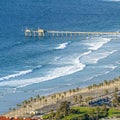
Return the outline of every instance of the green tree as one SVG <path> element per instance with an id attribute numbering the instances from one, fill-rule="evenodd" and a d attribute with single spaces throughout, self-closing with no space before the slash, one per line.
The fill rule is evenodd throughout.
<path id="1" fill-rule="evenodd" d="M 55 120 L 59 120 L 64 117 L 61 115 L 59 110 L 58 109 L 55 115 Z"/>
<path id="2" fill-rule="evenodd" d="M 53 119 L 55 115 L 54 111 L 53 110 L 52 108 L 50 111 L 50 116 L 51 114 L 50 118 L 51 117 L 50 119 Z"/>
<path id="3" fill-rule="evenodd" d="M 106 88 L 105 93 L 105 95 L 108 95 L 109 92 Z"/>
<path id="4" fill-rule="evenodd" d="M 17 104 L 17 107 L 23 106 L 21 104 Z"/>
<path id="5" fill-rule="evenodd" d="M 70 88 L 69 92 L 71 97 L 72 90 Z"/>
<path id="6" fill-rule="evenodd" d="M 119 98 L 116 92 L 115 92 L 113 97 L 115 98 L 112 100 L 112 103 L 114 107 L 119 106 L 120 100 L 120 96 Z"/>
<path id="7" fill-rule="evenodd" d="M 104 84 L 107 85 L 108 85 L 108 81 L 106 80 L 104 80 Z"/>
<path id="8" fill-rule="evenodd" d="M 74 94 L 76 91 L 75 89 L 72 90 Z"/>
<path id="9" fill-rule="evenodd" d="M 77 96 L 79 97 L 78 100 L 79 98 L 79 103 L 80 105 L 83 101 L 83 99 L 82 95 Z"/>
<path id="10" fill-rule="evenodd" d="M 98 119 L 99 119 L 100 109 L 101 108 L 97 106 L 96 108 L 97 118 Z"/>
<path id="11" fill-rule="evenodd" d="M 30 97 L 30 101 L 33 101 L 33 97 Z"/>
<path id="12" fill-rule="evenodd" d="M 68 115 L 70 111 L 70 102 L 66 101 L 62 102 L 61 103 L 59 109 L 61 114 L 64 116 Z"/>
<path id="13" fill-rule="evenodd" d="M 119 89 L 117 88 L 119 87 L 115 87 L 115 92 L 118 92 Z"/>
<path id="14" fill-rule="evenodd" d="M 78 92 L 80 90 L 77 86 L 76 91 Z"/>
<path id="15" fill-rule="evenodd" d="M 101 116 L 105 116 L 104 117 L 108 115 L 108 110 L 110 109 L 105 106 L 107 105 L 103 105 L 101 109 L 102 110 L 102 114 L 104 115 Z"/>
<path id="16" fill-rule="evenodd" d="M 54 96 L 53 95 L 51 96 L 52 102 L 53 103 Z"/>
<path id="17" fill-rule="evenodd" d="M 77 96 L 73 96 L 73 97 L 75 104 L 78 102 L 78 97 Z"/>
<path id="18" fill-rule="evenodd" d="M 66 92 L 63 93 L 66 98 Z"/>
<path id="19" fill-rule="evenodd" d="M 58 94 L 60 99 L 61 96 L 61 93 Z"/>
<path id="20" fill-rule="evenodd" d="M 45 99 L 45 105 L 47 103 L 47 99 Z"/>
<path id="21" fill-rule="evenodd" d="M 90 119 L 94 120 L 94 116 L 95 110 L 93 109 L 91 109 L 89 113 L 89 120 L 92 120 Z"/>

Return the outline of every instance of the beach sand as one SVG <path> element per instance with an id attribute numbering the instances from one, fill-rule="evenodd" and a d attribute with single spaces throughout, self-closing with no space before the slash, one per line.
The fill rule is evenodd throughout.
<path id="1" fill-rule="evenodd" d="M 66 100 L 71 102 L 71 105 L 74 105 L 74 96 L 77 96 L 82 95 L 83 100 L 84 100 L 88 97 L 91 97 L 95 99 L 106 96 L 105 90 L 108 90 L 108 96 L 109 96 L 114 92 L 116 87 L 120 90 L 119 87 L 120 83 L 120 79 L 119 77 L 116 81 L 112 82 L 109 84 L 107 84 L 103 83 L 103 85 L 99 87 L 98 86 L 94 87 L 93 87 L 90 89 L 87 88 L 89 87 L 83 88 L 79 88 L 78 90 L 78 88 L 71 90 L 59 93 L 52 94 L 44 97 L 38 98 L 34 99 L 36 100 L 31 100 L 31 102 L 26 104 L 26 107 L 22 106 L 15 110 L 11 110 L 11 111 L 2 115 L 6 116 L 13 117 L 11 116 L 18 117 L 22 116 L 26 117 L 24 116 L 29 116 L 30 114 L 34 114 L 34 111 L 39 110 L 39 111 L 42 115 L 43 112 L 44 114 L 49 112 L 51 109 L 56 110 L 61 102 L 61 101 L 65 101 Z"/>

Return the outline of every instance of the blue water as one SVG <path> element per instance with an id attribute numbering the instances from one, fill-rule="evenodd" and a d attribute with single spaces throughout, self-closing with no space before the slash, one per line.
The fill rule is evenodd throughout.
<path id="1" fill-rule="evenodd" d="M 116 35 L 109 36 L 101 35 L 97 35 L 74 37 L 61 37 L 27 38 L 24 37 L 24 29 L 29 28 L 35 29 L 42 28 L 46 30 L 89 31 L 120 31 L 120 1 L 110 0 L 63 0 L 60 1 L 56 0 L 8 0 L 0 0 L 0 109 L 0 114 L 8 111 L 10 107 L 15 107 L 17 103 L 19 103 L 28 98 L 32 96 L 34 97 L 38 94 L 43 95 L 47 95 L 53 93 L 70 89 L 77 87 L 84 87 L 94 83 L 98 83 L 106 79 L 112 79 L 120 75 L 120 55 L 119 57 L 120 49 L 120 36 L 114 36 Z"/>

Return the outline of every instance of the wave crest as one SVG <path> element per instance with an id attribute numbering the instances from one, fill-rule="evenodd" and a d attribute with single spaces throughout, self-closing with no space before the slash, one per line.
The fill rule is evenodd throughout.
<path id="1" fill-rule="evenodd" d="M 91 54 L 87 56 L 83 56 L 82 60 L 86 63 L 89 64 L 95 64 L 100 60 L 109 56 L 117 51 L 118 50 L 113 50 L 111 51 L 99 52 L 95 54 Z"/>
<path id="2" fill-rule="evenodd" d="M 89 48 L 88 48 L 89 50 L 97 50 L 102 47 L 104 44 L 108 43 L 112 39 L 109 39 L 109 38 L 94 38 L 98 40 L 94 42 L 91 42 L 91 43 L 86 43 L 87 46 L 89 46 Z M 99 40 L 99 41 L 98 41 Z"/>
<path id="3" fill-rule="evenodd" d="M 66 42 L 64 43 L 60 44 L 54 49 L 65 49 L 69 43 L 70 42 Z"/>
<path id="4" fill-rule="evenodd" d="M 0 81 L 5 80 L 7 80 L 13 78 L 18 77 L 22 75 L 25 75 L 32 72 L 31 68 L 30 70 L 22 71 L 19 72 L 15 74 L 13 74 L 3 77 L 0 78 Z"/>
<path id="5" fill-rule="evenodd" d="M 2 81 L 0 84 L 0 86 L 10 86 L 20 88 L 18 87 L 23 87 L 37 83 L 46 81 L 50 80 L 64 76 L 72 74 L 76 72 L 78 72 L 84 69 L 85 65 L 80 62 L 79 57 L 74 59 L 73 60 L 73 61 L 71 65 L 64 66 L 52 69 L 46 73 L 46 75 L 42 77 L 30 79 L 13 80 L 9 81 Z"/>

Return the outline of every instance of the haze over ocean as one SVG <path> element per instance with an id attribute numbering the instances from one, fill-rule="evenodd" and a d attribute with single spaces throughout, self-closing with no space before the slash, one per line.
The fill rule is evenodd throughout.
<path id="1" fill-rule="evenodd" d="M 120 75 L 120 36 L 107 36 L 103 35 L 80 37 L 63 37 L 27 38 L 24 37 L 24 32 L 25 28 L 34 28 L 32 29 L 42 28 L 46 30 L 77 31 L 116 31 L 120 32 L 120 1 L 118 0 L 54 0 L 0 0 L 0 109 L 0 114 L 1 114 L 9 110 L 10 107 L 15 107 L 17 103 L 23 102 L 22 101 L 38 94 L 43 95 L 47 95 L 52 93 L 71 89 L 77 87 L 84 87 L 94 83 L 98 83 L 106 79 L 112 79 Z"/>

